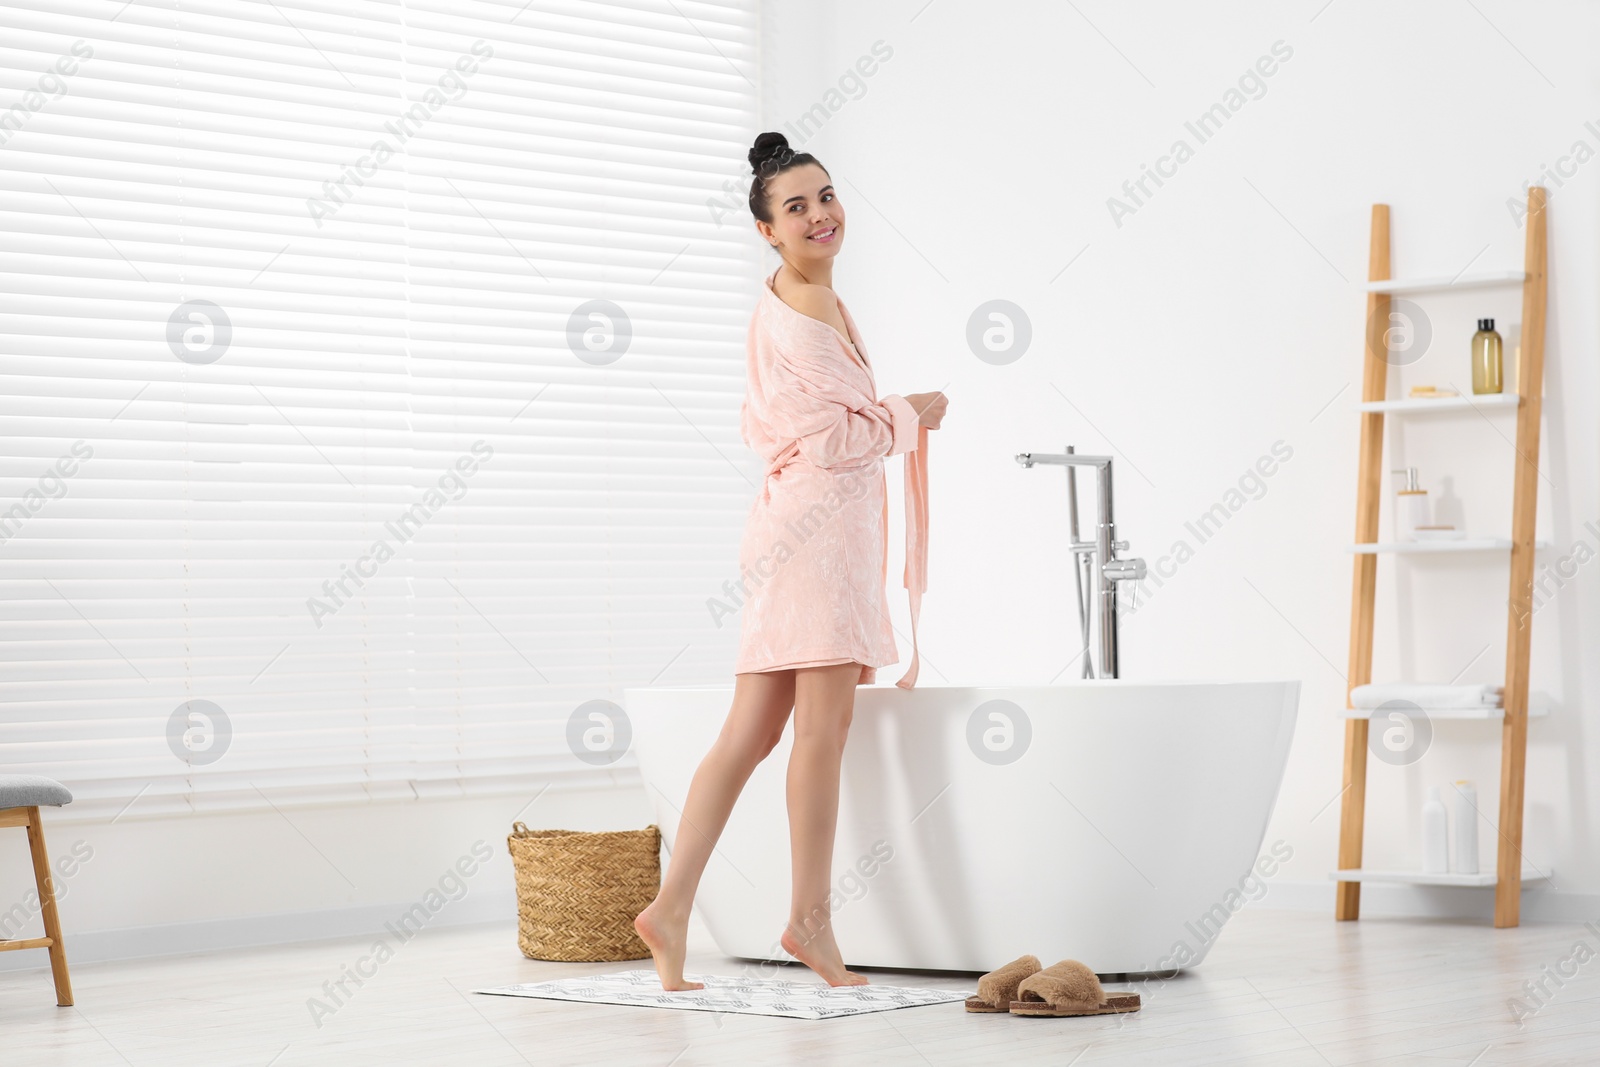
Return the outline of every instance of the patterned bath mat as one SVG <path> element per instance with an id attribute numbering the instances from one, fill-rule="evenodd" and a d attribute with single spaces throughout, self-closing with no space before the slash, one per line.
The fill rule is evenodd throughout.
<path id="1" fill-rule="evenodd" d="M 705 983 L 705 989 L 670 992 L 662 990 L 658 976 L 650 969 L 475 990 L 476 993 L 610 1004 L 631 1005 L 809 1019 L 823 1019 L 965 1000 L 972 992 L 875 985 L 831 987 L 821 983 L 780 980 L 756 980 L 704 974 L 685 974 L 686 979 Z"/>

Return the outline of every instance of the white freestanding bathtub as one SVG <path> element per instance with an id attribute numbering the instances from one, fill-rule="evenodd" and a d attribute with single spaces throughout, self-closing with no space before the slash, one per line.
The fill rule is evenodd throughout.
<path id="1" fill-rule="evenodd" d="M 1262 886 L 1257 862 L 1285 768 L 1297 714 L 1299 682 L 1161 683 L 1106 680 L 1030 687 L 859 686 L 843 762 L 833 878 L 835 932 L 848 966 L 986 971 L 1028 952 L 1044 961 L 1079 958 L 1098 972 L 1169 972 L 1200 963 L 1227 917 Z M 742 793 L 701 881 L 696 907 L 723 953 L 750 960 L 790 960 L 776 942 L 789 913 L 790 859 L 785 784 L 792 725 Z M 734 690 L 729 686 L 627 688 L 623 696 L 643 777 L 670 855 L 691 778 L 722 727 Z"/>

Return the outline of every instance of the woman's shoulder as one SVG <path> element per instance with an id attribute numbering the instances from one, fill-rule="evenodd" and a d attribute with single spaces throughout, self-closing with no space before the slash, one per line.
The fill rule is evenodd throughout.
<path id="1" fill-rule="evenodd" d="M 797 283 L 785 283 L 775 294 L 793 309 L 801 314 L 830 326 L 842 333 L 847 333 L 847 326 L 840 311 L 836 293 L 829 286 L 801 282 Z"/>

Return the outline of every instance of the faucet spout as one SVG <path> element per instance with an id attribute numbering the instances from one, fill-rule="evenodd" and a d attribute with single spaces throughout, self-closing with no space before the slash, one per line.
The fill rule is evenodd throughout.
<path id="1" fill-rule="evenodd" d="M 1037 463 L 1073 466 L 1109 466 L 1113 457 L 1083 454 L 1069 451 L 1061 454 L 1051 454 L 1023 452 L 1015 455 L 1014 459 L 1026 469 Z"/>

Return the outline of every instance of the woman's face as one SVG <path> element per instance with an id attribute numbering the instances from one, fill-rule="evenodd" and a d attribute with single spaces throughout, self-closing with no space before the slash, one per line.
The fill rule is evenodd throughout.
<path id="1" fill-rule="evenodd" d="M 841 247 L 845 229 L 845 214 L 827 173 L 817 164 L 808 164 L 787 170 L 766 184 L 773 217 L 771 225 L 757 219 L 757 227 L 769 243 L 775 241 L 779 251 L 796 260 L 818 260 L 836 255 Z M 825 240 L 813 239 L 820 234 Z"/>

